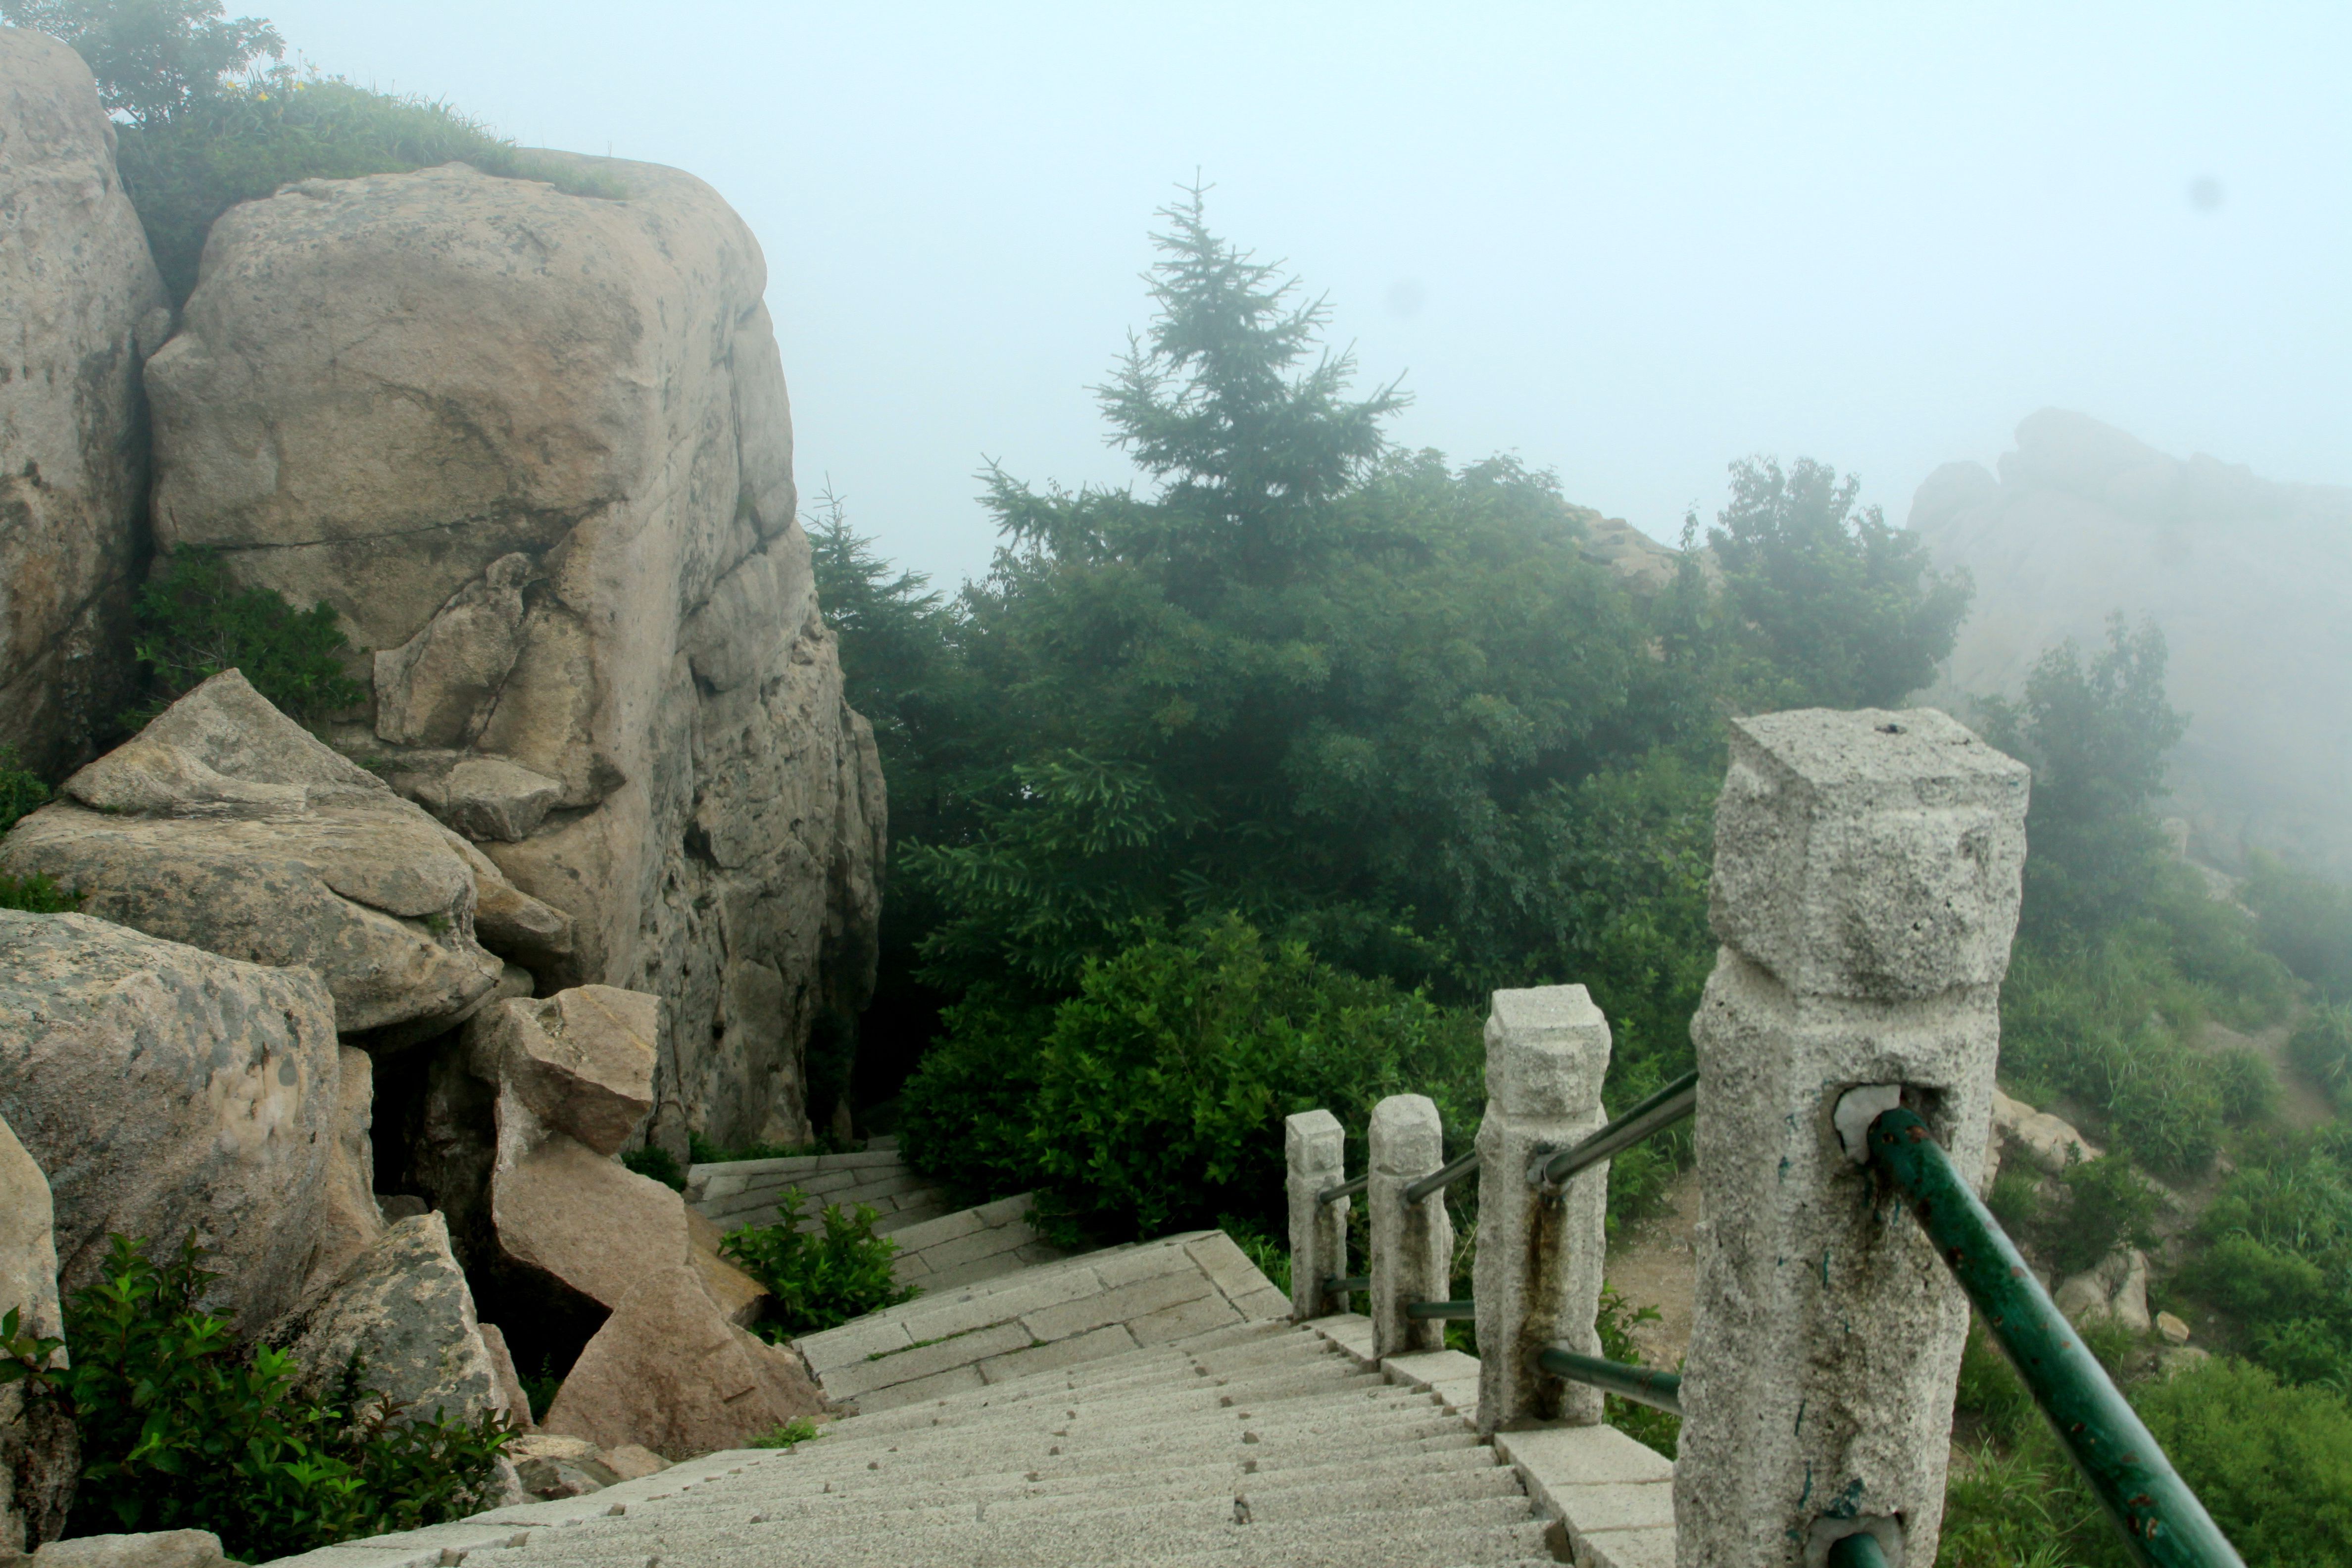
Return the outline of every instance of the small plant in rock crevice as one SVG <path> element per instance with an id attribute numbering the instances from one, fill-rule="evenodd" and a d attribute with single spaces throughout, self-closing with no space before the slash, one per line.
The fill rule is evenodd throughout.
<path id="1" fill-rule="evenodd" d="M 851 1212 L 835 1205 L 824 1206 L 815 1233 L 799 1228 L 805 1195 L 794 1187 L 779 1201 L 779 1223 L 763 1226 L 745 1226 L 726 1235 L 721 1252 L 761 1284 L 772 1294 L 757 1331 L 773 1342 L 835 1327 L 856 1317 L 916 1298 L 919 1289 L 898 1284 L 891 1269 L 898 1244 L 873 1233 L 874 1209 L 862 1204 Z"/>

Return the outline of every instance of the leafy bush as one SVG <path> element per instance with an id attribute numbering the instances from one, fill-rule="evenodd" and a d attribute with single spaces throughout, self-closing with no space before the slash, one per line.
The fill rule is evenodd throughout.
<path id="1" fill-rule="evenodd" d="M 2339 1110 L 2352 1113 L 2352 1004 L 2315 1006 L 2301 1022 L 2287 1041 L 2291 1060 L 2330 1097 Z"/>
<path id="2" fill-rule="evenodd" d="M 2256 851 L 2251 858 L 2250 875 L 2239 893 L 2242 901 L 2257 914 L 2263 943 L 2297 974 L 2339 1004 L 2352 1005 L 2352 888 L 2326 881 L 2294 868 L 2277 858 Z"/>
<path id="3" fill-rule="evenodd" d="M 2352 1393 L 2352 1132 L 2339 1123 L 2315 1132 L 2249 1149 L 2201 1220 L 2195 1239 L 2201 1244 L 2177 1278 L 2181 1289 L 2226 1315 L 2218 1327 L 2266 1370 L 2291 1382 L 2324 1384 Z"/>
<path id="4" fill-rule="evenodd" d="M 1654 1304 L 1633 1309 L 1620 1293 L 1604 1284 L 1595 1321 L 1602 1357 L 1632 1365 L 1644 1364 L 1631 1331 L 1637 1323 L 1656 1321 L 1661 1313 Z M 1677 1457 L 1681 1416 L 1612 1394 L 1604 1397 L 1604 1420 L 1670 1459 Z"/>
<path id="5" fill-rule="evenodd" d="M 23 879 L 0 873 L 0 909 L 32 913 L 54 913 L 75 912 L 79 907 L 80 896 L 78 890 L 59 888 L 47 874 L 35 873 Z"/>
<path id="6" fill-rule="evenodd" d="M 2268 1121 L 2275 1117 L 2279 1100 L 2279 1085 L 2271 1063 L 2258 1052 L 2247 1047 L 2232 1047 L 2216 1054 L 2213 1063 L 2223 1116 L 2231 1124 L 2242 1126 Z"/>
<path id="7" fill-rule="evenodd" d="M 350 648 L 331 607 L 323 604 L 298 612 L 275 589 L 237 586 L 215 551 L 190 548 L 166 559 L 136 599 L 136 652 L 149 680 L 151 701 L 123 721 L 129 728 L 141 726 L 177 698 L 226 669 L 237 668 L 259 694 L 297 721 L 312 721 L 366 700 L 367 690 L 347 674 L 341 656 Z"/>
<path id="8" fill-rule="evenodd" d="M 1362 980 L 1314 960 L 1300 942 L 1273 943 L 1235 916 L 1145 941 L 1087 969 L 1077 995 L 1054 1008 L 1046 1029 L 1039 1008 L 968 1003 L 950 1015 L 951 1030 L 907 1088 L 903 1129 L 908 1158 L 921 1170 L 985 1176 L 977 1185 L 1004 1192 L 1042 1184 L 1051 1201 L 1045 1216 L 1090 1234 L 1120 1239 L 1208 1226 L 1227 1214 L 1270 1228 L 1280 1222 L 1284 1115 L 1328 1107 L 1358 1140 L 1378 1099 L 1397 1092 L 1430 1093 L 1456 1140 L 1469 1136 L 1483 1098 L 1477 1023 L 1384 982 Z"/>
<path id="9" fill-rule="evenodd" d="M 674 1190 L 682 1192 L 687 1184 L 687 1173 L 667 1150 L 649 1144 L 638 1149 L 625 1151 L 621 1157 L 622 1165 L 635 1173 L 655 1180 Z"/>
<path id="10" fill-rule="evenodd" d="M 497 1458 L 509 1436 L 504 1416 L 488 1413 L 475 1425 L 411 1415 L 388 1396 L 362 1390 L 363 1367 L 354 1361 L 327 1405 L 305 1396 L 291 1355 L 265 1346 L 240 1350 L 226 1321 L 198 1305 L 214 1278 L 192 1234 L 161 1268 L 146 1258 L 144 1242 L 115 1235 L 102 1280 L 74 1295 L 64 1313 L 71 1365 L 49 1366 L 54 1342 L 24 1342 L 12 1312 L 0 1333 L 15 1342 L 5 1374 L 37 1394 L 64 1399 L 79 1427 L 84 1468 L 68 1532 L 78 1534 L 200 1528 L 216 1532 L 231 1556 L 258 1562 L 360 1536 L 440 1522 L 478 1510 L 490 1500 Z"/>
<path id="11" fill-rule="evenodd" d="M 2070 1162 L 2063 1179 L 2066 1200 L 2045 1222 L 2042 1237 L 2055 1267 L 2067 1275 L 2092 1268 L 2121 1246 L 2149 1247 L 2157 1240 L 2150 1227 L 2159 1203 L 2130 1160 L 2119 1150 L 2097 1160 Z"/>
<path id="12" fill-rule="evenodd" d="M 36 774 L 15 766 L 16 755 L 9 748 L 0 747 L 0 834 L 4 834 L 18 820 L 48 802 L 51 797 L 50 788 Z"/>
<path id="13" fill-rule="evenodd" d="M 2352 1409 L 2333 1391 L 2286 1386 L 2260 1368 L 2224 1356 L 2125 1390 L 2131 1405 L 2250 1568 L 2303 1568 L 2306 1563 L 2352 1562 Z M 2133 1559 L 2009 1366 L 1979 1332 L 1964 1356 L 1958 1408 L 1979 1416 L 1990 1436 L 1948 1485 L 1938 1568 L 2127 1568 Z"/>
<path id="14" fill-rule="evenodd" d="M 914 1299 L 920 1291 L 897 1282 L 891 1272 L 897 1244 L 873 1233 L 874 1209 L 860 1204 L 853 1214 L 833 1205 L 823 1208 L 820 1230 L 813 1235 L 798 1228 L 804 1194 L 792 1188 L 779 1204 L 779 1224 L 764 1226 L 743 1226 L 726 1235 L 721 1250 L 771 1292 L 760 1331 L 775 1342 L 835 1327 L 866 1313 Z"/>
<path id="15" fill-rule="evenodd" d="M 273 26 L 252 18 L 225 19 L 222 0 L 0 0 L 0 14 L 12 25 L 44 31 L 72 46 L 93 72 L 102 106 L 126 116 L 133 127 L 160 126 L 220 89 L 221 79 L 262 57 L 282 58 L 285 44 Z"/>

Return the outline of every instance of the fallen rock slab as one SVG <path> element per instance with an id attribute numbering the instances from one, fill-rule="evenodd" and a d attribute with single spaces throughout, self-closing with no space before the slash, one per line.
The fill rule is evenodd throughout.
<path id="1" fill-rule="evenodd" d="M 44 1543 L 32 1556 L 38 1568 L 235 1568 L 215 1534 L 200 1529 L 84 1536 Z"/>
<path id="2" fill-rule="evenodd" d="M 823 1413 L 824 1399 L 797 1356 L 764 1343 L 723 1318 L 691 1268 L 678 1267 L 646 1275 L 629 1291 L 568 1373 L 544 1424 L 549 1433 L 583 1437 L 607 1448 L 637 1444 L 672 1460 L 746 1445 L 787 1421 Z"/>
<path id="3" fill-rule="evenodd" d="M 207 1304 L 257 1330 L 293 1306 L 320 1250 L 323 1199 L 341 1108 L 333 1000 L 316 972 L 241 963 L 87 916 L 0 913 L 0 1112 L 47 1175 L 54 1204 L 60 1289 L 68 1294 L 99 1280 L 111 1232 L 147 1238 L 159 1257 L 194 1229 L 211 1249 L 217 1278 Z"/>
<path id="4" fill-rule="evenodd" d="M 521 1489 L 531 1497 L 548 1500 L 586 1495 L 618 1483 L 624 1477 L 605 1462 L 596 1444 L 581 1438 L 541 1433 L 515 1440 L 508 1447 Z"/>
<path id="5" fill-rule="evenodd" d="M 397 1027 L 415 1038 L 460 1022 L 494 993 L 505 965 L 476 939 L 481 868 L 430 816 L 302 730 L 230 669 L 187 693 L 132 740 L 69 777 L 59 800 L 26 817 L 0 844 L 0 869 L 17 876 L 40 873 L 82 892 L 84 912 L 244 962 L 318 971 L 333 994 L 340 1031 L 355 1037 Z M 562 919 L 550 909 L 541 923 L 560 929 Z M 501 905 L 521 897 L 506 889 Z"/>
<path id="6" fill-rule="evenodd" d="M 509 1089 L 544 1124 L 571 1136 L 600 1155 L 618 1153 L 652 1110 L 661 1005 L 656 996 L 599 984 L 568 989 L 546 999 L 509 999 L 486 1009 L 467 1024 L 466 1047 L 475 1074 Z"/>
<path id="7" fill-rule="evenodd" d="M 537 1272 L 605 1308 L 615 1310 L 642 1278 L 687 1267 L 689 1261 L 683 1200 L 667 1186 L 629 1171 L 560 1131 L 509 1167 L 501 1167 L 492 1176 L 491 1210 L 499 1247 L 511 1262 Z"/>
<path id="8" fill-rule="evenodd" d="M 362 1386 L 390 1396 L 414 1416 L 472 1422 L 487 1412 L 511 1413 L 510 1397 L 478 1327 L 472 1292 L 452 1252 L 446 1221 L 439 1213 L 430 1213 L 395 1224 L 328 1286 L 268 1332 L 269 1340 L 290 1352 L 318 1394 L 330 1394 L 354 1355 L 362 1362 Z"/>

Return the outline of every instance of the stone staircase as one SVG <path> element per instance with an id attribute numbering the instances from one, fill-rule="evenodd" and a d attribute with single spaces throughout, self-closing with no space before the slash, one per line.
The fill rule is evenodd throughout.
<path id="1" fill-rule="evenodd" d="M 1199 1233 L 1075 1258 L 874 1316 L 801 1342 L 833 1395 L 856 1409 L 795 1449 L 721 1452 L 586 1496 L 498 1510 L 461 1522 L 369 1539 L 283 1561 L 289 1568 L 761 1568 L 782 1561 L 805 1568 L 1052 1568 L 1129 1564 L 1140 1568 L 1444 1568 L 1572 1562 L 1583 1568 L 1673 1568 L 1672 1464 L 1611 1427 L 1560 1427 L 1481 1438 L 1475 1429 L 1479 1363 L 1455 1352 L 1371 1358 L 1370 1321 L 1346 1313 L 1299 1325 L 1266 1313 L 1282 1299 L 1220 1233 Z"/>
<path id="2" fill-rule="evenodd" d="M 1022 1194 L 971 1208 L 957 1209 L 949 1194 L 902 1163 L 893 1138 L 877 1138 L 862 1152 L 695 1164 L 688 1172 L 686 1197 L 689 1206 L 724 1230 L 778 1222 L 780 1201 L 795 1187 L 807 1197 L 799 1226 L 814 1232 L 825 1206 L 875 1209 L 874 1230 L 898 1243 L 893 1273 L 903 1282 L 917 1284 L 929 1294 L 1012 1273 L 1064 1258 L 1026 1223 L 1031 1197 Z"/>
<path id="3" fill-rule="evenodd" d="M 1055 1565 L 1446 1568 L 1450 1565 L 1553 1563 L 1568 1538 L 1533 1502 L 1518 1473 L 1442 1394 L 1369 1368 L 1315 1327 L 1257 1320 L 842 1420 L 795 1450 L 723 1453 L 580 1499 L 501 1510 L 470 1521 L 340 1546 L 289 1561 L 312 1568 L 761 1568 L 782 1561 L 810 1568 L 954 1564 L 959 1568 L 1052 1568 Z M 1618 1558 L 1623 1568 L 1652 1568 L 1666 1560 Z"/>

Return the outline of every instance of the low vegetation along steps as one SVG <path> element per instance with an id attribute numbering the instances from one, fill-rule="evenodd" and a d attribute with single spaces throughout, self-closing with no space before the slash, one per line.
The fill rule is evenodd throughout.
<path id="1" fill-rule="evenodd" d="M 863 1152 L 699 1163 L 689 1168 L 686 1191 L 688 1204 L 723 1229 L 779 1223 L 779 1203 L 795 1188 L 807 1197 L 799 1227 L 813 1232 L 820 1226 L 823 1208 L 867 1206 L 877 1211 L 873 1229 L 898 1243 L 895 1277 L 933 1293 L 1060 1259 L 1066 1255 L 1047 1243 L 1026 1223 L 1031 1198 L 1025 1194 L 971 1208 L 956 1208 L 950 1195 L 905 1165 L 892 1142 L 877 1139 Z"/>

